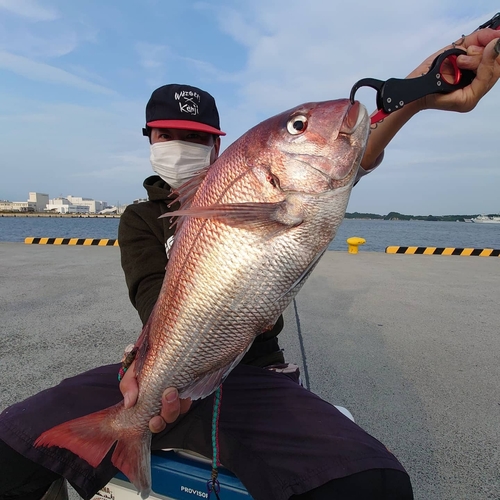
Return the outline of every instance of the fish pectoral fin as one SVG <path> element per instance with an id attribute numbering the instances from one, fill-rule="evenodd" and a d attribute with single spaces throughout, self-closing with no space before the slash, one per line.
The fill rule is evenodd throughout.
<path id="1" fill-rule="evenodd" d="M 184 216 L 217 220 L 230 226 L 251 229 L 271 227 L 275 228 L 277 225 L 289 227 L 297 226 L 303 222 L 303 217 L 295 210 L 291 210 L 288 202 L 285 200 L 277 203 L 248 203 L 220 204 L 203 207 L 192 207 L 185 209 L 181 209 L 164 215 L 167 216 Z"/>
<path id="2" fill-rule="evenodd" d="M 227 365 L 213 372 L 202 376 L 179 390 L 179 397 L 184 399 L 187 398 L 194 400 L 206 397 L 215 391 L 222 383 L 229 374 L 241 360 L 251 346 L 251 343 L 239 356 Z"/>
<path id="3" fill-rule="evenodd" d="M 282 300 L 285 296 L 290 295 L 293 297 L 296 295 L 315 267 L 327 249 L 329 247 L 325 247 L 309 264 L 304 270 L 298 278 L 277 300 L 278 301 Z"/>

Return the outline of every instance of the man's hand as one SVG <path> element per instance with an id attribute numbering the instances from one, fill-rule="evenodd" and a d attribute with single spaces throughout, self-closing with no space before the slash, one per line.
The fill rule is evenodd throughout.
<path id="1" fill-rule="evenodd" d="M 500 31 L 487 28 L 477 31 L 455 42 L 456 47 L 466 50 L 467 54 L 457 56 L 457 64 L 460 69 L 475 71 L 476 76 L 470 85 L 447 94 L 431 94 L 421 99 L 407 104 L 400 110 L 391 114 L 375 127 L 371 131 L 361 165 L 366 170 L 370 170 L 385 148 L 396 134 L 412 116 L 424 109 L 434 109 L 460 112 L 464 113 L 472 110 L 486 93 L 493 87 L 500 77 Z M 446 50 L 452 48 L 451 44 L 430 56 L 411 73 L 407 78 L 415 78 L 427 73 L 435 58 Z M 443 73 L 448 81 L 453 81 L 454 70 L 451 66 L 443 68 Z"/>
<path id="2" fill-rule="evenodd" d="M 149 427 L 152 433 L 158 433 L 164 430 L 167 423 L 173 423 L 180 415 L 186 413 L 191 405 L 191 399 L 179 399 L 177 390 L 174 388 L 167 388 L 162 395 L 162 407 L 160 415 L 154 416 L 149 423 Z M 130 366 L 121 381 L 119 386 L 124 398 L 124 404 L 125 408 L 129 408 L 135 405 L 137 401 L 139 389 L 135 373 L 135 360 Z"/>
<path id="3" fill-rule="evenodd" d="M 425 97 L 418 103 L 420 109 L 435 109 L 462 112 L 471 111 L 485 94 L 493 87 L 500 77 L 500 30 L 484 29 L 472 33 L 455 42 L 456 47 L 464 50 L 468 53 L 457 57 L 457 66 L 461 69 L 474 71 L 476 76 L 470 85 L 447 94 L 432 94 Z M 409 75 L 410 78 L 419 76 L 427 72 L 435 57 L 453 46 L 450 45 L 430 56 Z M 448 67 L 444 63 L 443 74 L 448 81 L 454 81 L 454 72 L 450 63 Z"/>

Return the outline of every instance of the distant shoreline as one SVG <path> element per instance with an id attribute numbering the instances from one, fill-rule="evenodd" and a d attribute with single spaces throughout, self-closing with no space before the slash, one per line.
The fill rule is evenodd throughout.
<path id="1" fill-rule="evenodd" d="M 425 221 L 429 222 L 433 221 L 448 222 L 470 222 L 480 214 L 470 214 L 472 215 L 456 214 L 442 215 L 438 216 L 432 215 L 409 215 L 393 211 L 388 213 L 387 215 L 382 215 L 371 213 L 363 213 L 357 212 L 345 214 L 345 219 L 370 220 L 411 221 Z"/>
<path id="2" fill-rule="evenodd" d="M 41 218 L 120 218 L 120 214 L 57 214 L 35 213 L 0 213 L 0 217 L 16 217 L 18 218 L 22 217 Z"/>
<path id="3" fill-rule="evenodd" d="M 349 220 L 373 220 L 378 221 L 382 220 L 391 221 L 421 221 L 460 222 L 470 222 L 480 214 L 464 215 L 451 215 L 435 216 L 431 215 L 425 216 L 418 216 L 402 214 L 397 212 L 391 212 L 386 215 L 382 215 L 370 213 L 362 213 L 356 212 L 352 213 L 346 212 L 344 219 Z M 69 214 L 32 212 L 28 213 L 18 212 L 0 212 L 0 217 L 17 218 L 62 218 L 73 219 L 82 218 L 86 219 L 91 218 L 96 218 L 101 219 L 106 218 L 119 219 L 122 214 Z"/>

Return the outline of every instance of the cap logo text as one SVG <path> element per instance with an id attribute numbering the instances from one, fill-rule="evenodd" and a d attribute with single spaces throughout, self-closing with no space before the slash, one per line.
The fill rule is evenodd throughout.
<path id="1" fill-rule="evenodd" d="M 199 104 L 201 99 L 199 94 L 195 92 L 191 91 L 182 91 L 180 92 L 175 92 L 174 97 L 176 101 L 179 101 L 179 108 L 181 112 L 187 113 L 195 116 L 199 114 Z"/>

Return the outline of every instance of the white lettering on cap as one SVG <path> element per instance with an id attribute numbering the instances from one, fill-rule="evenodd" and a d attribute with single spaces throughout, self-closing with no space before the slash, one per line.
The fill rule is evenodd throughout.
<path id="1" fill-rule="evenodd" d="M 179 108 L 181 112 L 189 114 L 195 116 L 199 114 L 199 104 L 201 100 L 201 96 L 197 92 L 191 91 L 182 91 L 180 92 L 176 92 L 174 95 L 175 100 L 179 101 Z"/>

